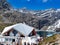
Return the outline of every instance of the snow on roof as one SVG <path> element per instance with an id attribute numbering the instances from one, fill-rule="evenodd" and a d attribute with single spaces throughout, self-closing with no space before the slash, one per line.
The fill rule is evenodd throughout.
<path id="1" fill-rule="evenodd" d="M 4 34 L 4 33 L 9 31 L 9 30 L 13 28 L 14 29 L 18 31 L 24 35 L 25 36 L 29 35 L 34 28 L 27 25 L 23 23 L 19 23 L 14 25 L 6 27 L 5 27 L 2 33 L 0 34 Z"/>
<path id="2" fill-rule="evenodd" d="M 12 26 L 5 27 L 1 34 L 3 34 L 7 32 L 15 26 L 16 25 L 12 25 Z"/>

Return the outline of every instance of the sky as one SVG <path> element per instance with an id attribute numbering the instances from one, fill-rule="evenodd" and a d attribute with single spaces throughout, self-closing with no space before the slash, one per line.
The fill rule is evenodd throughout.
<path id="1" fill-rule="evenodd" d="M 27 9 L 34 10 L 42 10 L 52 8 L 56 8 L 56 9 L 60 8 L 60 0 L 7 0 L 7 3 L 8 1 L 13 8 L 17 8 L 17 9 L 26 7 Z"/>

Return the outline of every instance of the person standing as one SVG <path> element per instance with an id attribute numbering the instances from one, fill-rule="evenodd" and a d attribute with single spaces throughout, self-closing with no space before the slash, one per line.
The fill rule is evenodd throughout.
<path id="1" fill-rule="evenodd" d="M 16 37 L 20 37 L 20 34 L 19 31 L 16 35 Z"/>
<path id="2" fill-rule="evenodd" d="M 20 41 L 18 40 L 21 40 L 17 37 L 20 37 L 20 33 L 18 32 L 16 35 L 17 39 L 16 40 L 16 45 L 19 45 Z"/>
<path id="3" fill-rule="evenodd" d="M 11 29 L 9 36 L 14 36 L 13 31 Z"/>

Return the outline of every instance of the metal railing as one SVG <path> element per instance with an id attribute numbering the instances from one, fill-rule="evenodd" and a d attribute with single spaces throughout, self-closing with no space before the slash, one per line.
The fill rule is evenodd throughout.
<path id="1" fill-rule="evenodd" d="M 12 45 L 13 41 L 14 38 L 15 42 L 17 41 L 15 40 L 20 40 L 24 38 L 25 37 L 21 37 L 9 36 L 0 36 L 0 44 L 8 45 L 6 44 Z"/>
<path id="2" fill-rule="evenodd" d="M 16 44 L 16 40 L 19 40 L 18 44 L 21 45 L 19 44 L 23 41 L 22 40 L 26 39 L 29 40 L 27 38 L 29 37 L 22 37 L 10 36 L 0 36 L 0 43 L 4 45 L 8 45 L 6 44 L 11 45 L 13 45 L 13 40 L 14 38 Z M 37 37 L 34 36 L 28 38 L 32 38 L 30 39 L 35 38 Z M 38 43 L 37 40 L 36 43 Z M 22 45 L 24 45 L 23 43 Z"/>

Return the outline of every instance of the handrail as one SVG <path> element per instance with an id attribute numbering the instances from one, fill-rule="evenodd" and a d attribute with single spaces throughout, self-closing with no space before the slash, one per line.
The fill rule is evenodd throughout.
<path id="1" fill-rule="evenodd" d="M 11 39 L 17 38 L 21 38 L 21 39 L 25 37 L 21 37 L 11 36 L 0 36 L 0 38 L 13 38 Z"/>

